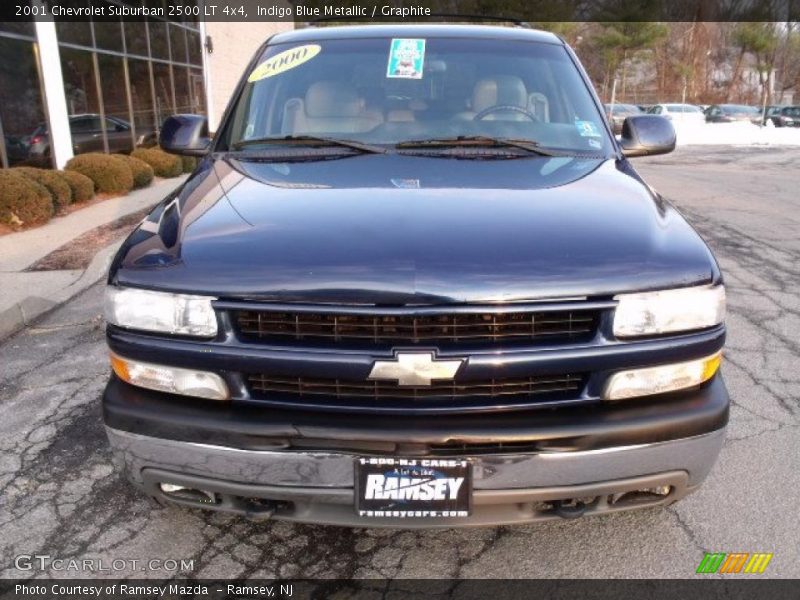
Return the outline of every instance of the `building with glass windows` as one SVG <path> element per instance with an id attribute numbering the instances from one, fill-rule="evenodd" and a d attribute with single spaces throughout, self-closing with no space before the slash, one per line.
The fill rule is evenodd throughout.
<path id="1" fill-rule="evenodd" d="M 155 143 L 160 123 L 174 112 L 207 114 L 213 131 L 245 66 L 261 43 L 277 31 L 292 27 L 292 23 L 235 23 L 192 21 L 169 21 L 150 17 L 146 20 L 0 23 L 0 166 L 30 165 L 62 167 L 74 154 L 93 151 L 128 152 L 138 145 Z"/>

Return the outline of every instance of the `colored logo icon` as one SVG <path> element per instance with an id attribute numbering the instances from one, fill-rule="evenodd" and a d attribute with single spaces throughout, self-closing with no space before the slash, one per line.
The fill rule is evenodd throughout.
<path id="1" fill-rule="evenodd" d="M 696 573 L 703 574 L 711 574 L 715 573 L 728 574 L 752 574 L 763 573 L 774 555 L 771 553 L 723 553 L 706 553 L 704 557 L 697 568 Z"/>

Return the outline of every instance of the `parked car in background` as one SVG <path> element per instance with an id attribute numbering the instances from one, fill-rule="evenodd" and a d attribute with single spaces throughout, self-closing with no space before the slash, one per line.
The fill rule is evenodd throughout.
<path id="1" fill-rule="evenodd" d="M 17 137 L 16 136 L 4 135 L 5 146 L 8 162 L 12 165 L 24 161 L 28 156 L 28 148 L 24 141 Z"/>
<path id="2" fill-rule="evenodd" d="M 103 140 L 103 117 L 99 114 L 90 114 L 70 115 L 69 120 L 74 155 L 89 152 L 101 152 L 105 150 Z M 145 143 L 148 136 L 154 140 L 156 134 L 151 132 L 146 136 L 139 136 L 135 144 L 131 134 L 131 125 L 126 121 L 117 117 L 107 116 L 105 120 L 105 128 L 108 141 L 108 148 L 111 153 L 129 153 L 136 147 Z M 28 154 L 31 159 L 46 157 L 50 155 L 50 143 L 47 123 L 41 123 L 28 139 Z"/>
<path id="3" fill-rule="evenodd" d="M 800 106 L 768 106 L 763 119 L 763 124 L 768 126 L 783 127 L 800 127 Z"/>
<path id="4" fill-rule="evenodd" d="M 761 119 L 760 109 L 746 105 L 730 104 L 715 104 L 708 107 L 705 112 L 705 116 L 706 122 L 715 123 L 750 122 L 755 124 L 759 124 Z"/>
<path id="5" fill-rule="evenodd" d="M 629 116 L 642 114 L 643 112 L 638 106 L 630 104 L 604 104 L 605 111 L 615 135 L 621 134 L 624 120 Z"/>
<path id="6" fill-rule="evenodd" d="M 698 124 L 705 123 L 705 116 L 702 110 L 696 105 L 676 103 L 669 103 L 665 104 L 656 104 L 650 109 L 649 113 L 659 115 L 678 123 L 685 124 Z"/>

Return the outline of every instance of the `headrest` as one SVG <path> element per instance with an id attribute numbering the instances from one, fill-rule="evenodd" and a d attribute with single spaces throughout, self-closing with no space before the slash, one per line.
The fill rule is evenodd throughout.
<path id="1" fill-rule="evenodd" d="M 527 90 L 522 80 L 518 76 L 504 75 L 499 75 L 494 77 L 479 80 L 474 87 L 471 107 L 474 112 L 478 113 L 490 107 L 500 105 L 510 105 L 525 108 L 527 104 Z"/>
<path id="2" fill-rule="evenodd" d="M 305 108 L 307 116 L 320 118 L 331 117 L 350 117 L 360 115 L 364 107 L 364 102 L 358 96 L 355 90 L 341 83 L 334 81 L 321 81 L 313 84 L 308 88 L 305 97 Z"/>

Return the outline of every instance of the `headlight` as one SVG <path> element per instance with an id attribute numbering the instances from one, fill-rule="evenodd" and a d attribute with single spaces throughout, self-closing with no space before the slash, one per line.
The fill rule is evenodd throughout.
<path id="1" fill-rule="evenodd" d="M 161 365 L 157 365 L 123 358 L 112 353 L 111 358 L 112 368 L 119 378 L 128 383 L 141 387 L 169 393 L 185 395 L 217 400 L 227 400 L 229 396 L 229 391 L 225 383 L 220 376 L 214 373 Z"/>
<path id="2" fill-rule="evenodd" d="M 126 328 L 166 333 L 203 337 L 214 337 L 217 333 L 217 320 L 211 303 L 215 298 L 203 296 L 183 295 L 129 288 L 122 288 L 110 286 L 106 288 L 105 307 L 105 316 L 108 323 Z"/>
<path id="3" fill-rule="evenodd" d="M 710 379 L 719 368 L 721 360 L 721 353 L 719 352 L 703 359 L 661 366 L 629 370 L 616 373 L 611 377 L 605 389 L 604 396 L 605 400 L 616 400 L 669 392 L 696 386 Z"/>
<path id="4" fill-rule="evenodd" d="M 634 294 L 624 294 L 614 297 L 618 302 L 614 317 L 613 332 L 616 337 L 633 337 L 694 330 L 710 327 L 722 323 L 725 316 L 725 291 L 723 285 L 686 288 Z"/>

